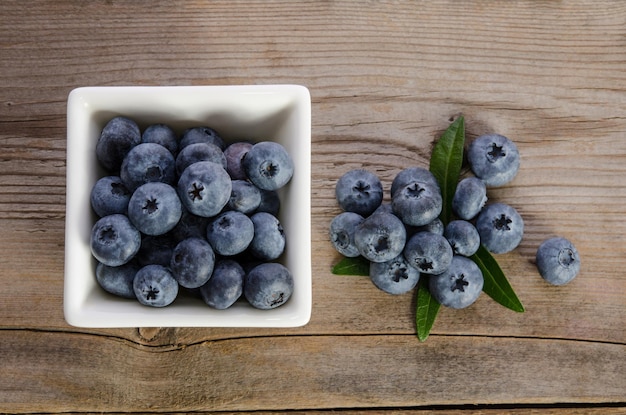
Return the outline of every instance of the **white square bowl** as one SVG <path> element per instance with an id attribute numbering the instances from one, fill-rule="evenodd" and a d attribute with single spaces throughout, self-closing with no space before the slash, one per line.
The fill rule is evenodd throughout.
<path id="1" fill-rule="evenodd" d="M 65 248 L 64 315 L 70 325 L 81 327 L 297 327 L 306 324 L 310 319 L 312 303 L 310 188 L 311 170 L 311 101 L 308 89 L 298 85 L 244 85 L 237 86 L 91 87 L 76 88 L 69 94 L 67 106 L 67 172 Z M 108 120 L 119 115 L 134 119 L 142 129 L 153 123 L 166 123 L 179 133 L 188 127 L 209 126 L 217 130 L 226 143 L 245 139 L 253 141 L 276 141 L 285 147 L 294 161 L 295 171 L 291 181 L 280 191 L 281 207 L 279 218 L 284 229 L 287 242 L 286 250 L 280 260 L 294 275 L 294 292 L 288 302 L 273 310 L 259 310 L 240 300 L 227 310 L 212 309 L 200 299 L 180 296 L 169 306 L 162 308 L 143 306 L 139 302 L 116 297 L 105 292 L 98 284 L 95 277 L 95 261 L 90 252 L 90 233 L 96 218 L 90 207 L 91 186 L 104 174 L 96 159 L 95 148 L 100 132 Z"/>

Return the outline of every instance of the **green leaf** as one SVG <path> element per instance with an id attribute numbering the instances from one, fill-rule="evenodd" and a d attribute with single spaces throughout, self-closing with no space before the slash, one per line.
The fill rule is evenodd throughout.
<path id="1" fill-rule="evenodd" d="M 427 278 L 423 276 L 419 280 L 417 292 L 416 323 L 417 338 L 422 342 L 428 338 L 430 331 L 433 326 L 440 307 L 440 305 L 432 295 L 431 295 L 427 286 Z"/>
<path id="2" fill-rule="evenodd" d="M 484 281 L 483 291 L 493 299 L 505 307 L 517 312 L 524 312 L 524 308 L 496 260 L 485 247 L 481 245 L 477 252 L 470 258 L 476 263 L 483 273 Z"/>
<path id="3" fill-rule="evenodd" d="M 465 138 L 464 117 L 460 115 L 447 129 L 435 145 L 432 152 L 430 160 L 430 170 L 438 181 L 441 191 L 443 202 L 442 212 L 440 218 L 445 225 L 449 222 L 452 214 L 451 204 L 459 178 L 463 160 L 463 154 Z"/>
<path id="4" fill-rule="evenodd" d="M 345 257 L 332 267 L 331 272 L 336 275 L 350 275 L 365 276 L 369 276 L 369 261 L 364 258 L 360 256 L 358 257 Z"/>

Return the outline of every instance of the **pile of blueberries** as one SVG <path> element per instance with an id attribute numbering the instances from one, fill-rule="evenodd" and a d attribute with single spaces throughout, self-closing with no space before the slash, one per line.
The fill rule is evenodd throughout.
<path id="1" fill-rule="evenodd" d="M 135 299 L 146 306 L 161 307 L 169 305 L 178 297 L 180 287 L 200 296 L 208 306 L 218 309 L 227 309 L 243 296 L 254 308 L 271 309 L 286 303 L 293 292 L 294 282 L 290 270 L 276 261 L 284 251 L 286 240 L 278 215 L 280 201 L 277 191 L 291 180 L 295 166 L 285 147 L 267 140 L 256 143 L 240 141 L 227 145 L 216 131 L 208 127 L 191 127 L 179 137 L 167 124 L 151 124 L 142 133 L 137 123 L 129 117 L 113 117 L 104 127 L 96 145 L 96 158 L 106 173 L 91 188 L 91 205 L 98 218 L 91 231 L 90 248 L 96 260 L 96 278 L 99 285 L 108 292 L 121 297 Z"/>
<path id="2" fill-rule="evenodd" d="M 508 138 L 498 134 L 486 134 L 475 139 L 468 147 L 467 160 L 474 175 L 459 181 L 452 202 L 453 219 L 445 225 L 440 219 L 443 203 L 440 187 L 435 177 L 429 170 L 414 166 L 400 171 L 391 183 L 391 203 L 383 203 L 383 188 L 380 180 L 375 174 L 363 169 L 348 170 L 336 183 L 336 199 L 343 212 L 334 217 L 330 225 L 330 238 L 335 249 L 345 257 L 362 257 L 370 261 L 369 274 L 374 286 L 391 294 L 402 294 L 414 289 L 422 275 L 428 275 L 428 287 L 432 296 L 442 305 L 458 309 L 467 307 L 476 301 L 482 290 L 484 282 L 482 272 L 470 257 L 477 252 L 481 244 L 492 253 L 499 254 L 513 251 L 522 241 L 524 226 L 523 219 L 515 208 L 503 203 L 487 203 L 487 188 L 501 186 L 511 181 L 517 174 L 521 162 L 517 146 Z M 580 258 L 574 246 L 565 238 L 555 237 L 544 241 L 537 250 L 536 263 L 541 276 L 551 284 L 560 285 L 571 281 L 580 270 Z"/>

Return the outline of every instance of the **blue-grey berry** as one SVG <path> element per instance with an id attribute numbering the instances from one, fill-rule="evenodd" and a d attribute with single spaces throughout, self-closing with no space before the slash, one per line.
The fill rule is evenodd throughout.
<path id="1" fill-rule="evenodd" d="M 216 163 L 226 170 L 226 157 L 220 148 L 214 144 L 206 143 L 194 143 L 182 148 L 175 159 L 176 172 L 180 175 L 191 164 L 202 161 L 208 161 Z"/>
<path id="2" fill-rule="evenodd" d="M 433 221 L 425 225 L 417 227 L 415 227 L 415 231 L 411 233 L 414 234 L 422 231 L 431 232 L 439 235 L 443 235 L 445 227 L 443 223 L 440 218 L 435 218 Z"/>
<path id="3" fill-rule="evenodd" d="M 255 235 L 255 227 L 253 222 L 249 217 L 242 213 L 237 211 L 225 211 L 214 218 L 207 227 L 206 238 L 216 252 L 221 255 L 228 256 L 236 255 L 246 250 L 252 241 Z"/>
<path id="4" fill-rule="evenodd" d="M 140 140 L 144 143 L 154 143 L 162 145 L 166 148 L 175 156 L 178 151 L 178 139 L 176 134 L 170 126 L 165 124 L 150 124 L 144 131 Z"/>
<path id="5" fill-rule="evenodd" d="M 238 211 L 247 214 L 251 214 L 258 210 L 262 199 L 261 190 L 252 183 L 245 180 L 232 180 L 232 188 L 230 197 L 227 205 L 229 209 Z"/>
<path id="6" fill-rule="evenodd" d="M 150 182 L 161 182 L 169 184 L 174 184 L 176 179 L 175 160 L 171 152 L 161 145 L 154 143 L 141 143 L 130 150 L 121 165 L 120 176 L 126 187 L 132 191 L 143 184 Z"/>
<path id="7" fill-rule="evenodd" d="M 128 205 L 131 196 L 131 192 L 126 187 L 119 176 L 106 176 L 101 178 L 96 182 L 91 191 L 90 198 L 91 205 L 95 213 L 101 217 L 117 213 L 120 214 L 126 214 Z"/>
<path id="8" fill-rule="evenodd" d="M 347 172 L 340 177 L 336 184 L 335 193 L 336 199 L 340 207 L 345 211 L 353 212 L 365 217 L 370 215 L 381 205 L 383 197 L 383 191 L 382 184 L 379 178 L 373 173 L 363 169 L 355 169 Z"/>
<path id="9" fill-rule="evenodd" d="M 453 255 L 453 250 L 445 237 L 431 232 L 418 232 L 408 240 L 404 249 L 404 255 L 409 265 L 421 272 L 427 274 L 440 274 L 449 268 Z"/>
<path id="10" fill-rule="evenodd" d="M 119 266 L 113 267 L 98 263 L 96 267 L 96 279 L 99 285 L 106 291 L 114 295 L 125 298 L 135 299 L 135 295 L 133 287 L 133 281 L 137 272 L 140 268 L 136 261 L 132 261 Z"/>
<path id="11" fill-rule="evenodd" d="M 458 309 L 466 308 L 475 302 L 480 295 L 484 284 L 484 281 L 482 273 L 476 264 L 471 260 L 465 257 L 455 255 L 452 260 L 450 265 L 446 271 L 441 274 L 429 277 L 429 290 L 432 296 L 441 304 L 447 307 Z"/>
<path id="12" fill-rule="evenodd" d="M 568 240 L 562 237 L 552 237 L 542 242 L 539 247 L 536 253 L 536 264 L 539 272 L 544 280 L 553 285 L 563 285 L 568 283 L 576 277 L 580 270 L 580 257 L 578 252 L 574 245 Z"/>
<path id="13" fill-rule="evenodd" d="M 249 246 L 250 251 L 256 258 L 267 261 L 273 260 L 279 258 L 282 254 L 285 248 L 286 242 L 285 234 L 282 226 L 278 218 L 266 212 L 258 212 L 251 216 L 250 218 L 254 226 L 254 236 Z"/>
<path id="14" fill-rule="evenodd" d="M 371 263 L 369 270 L 370 278 L 374 285 L 385 292 L 396 295 L 403 294 L 414 289 L 418 282 L 420 277 L 420 272 L 416 269 L 408 264 L 404 256 L 401 254 L 389 261 L 380 263 Z"/>
<path id="15" fill-rule="evenodd" d="M 219 165 L 212 162 L 205 161 L 195 163 L 187 167 L 181 175 L 178 182 L 177 189 L 181 202 L 190 213 L 200 216 L 207 217 L 212 217 L 218 214 L 227 205 L 232 189 L 232 184 L 229 174 Z"/>
<path id="16" fill-rule="evenodd" d="M 133 288 L 137 299 L 141 304 L 154 307 L 164 307 L 169 305 L 176 299 L 179 290 L 179 286 L 169 269 L 160 265 L 148 265 L 141 268 L 137 273 L 133 282 Z"/>
<path id="17" fill-rule="evenodd" d="M 358 225 L 355 231 L 354 238 L 355 244 L 360 254 L 369 261 L 376 262 L 386 262 L 398 256 L 402 251 L 406 242 L 406 232 L 405 227 L 401 220 L 392 214 L 386 213 L 377 213 L 368 217 Z"/>
<path id="18" fill-rule="evenodd" d="M 330 224 L 330 240 L 336 250 L 345 257 L 356 257 L 360 255 L 357 247 L 355 243 L 354 235 L 357 227 L 364 219 L 361 215 L 353 212 L 342 212 L 333 218 Z"/>
<path id="19" fill-rule="evenodd" d="M 421 226 L 429 224 L 439 216 L 442 210 L 443 205 L 441 193 L 439 186 L 435 183 L 413 181 L 397 190 L 392 197 L 392 207 L 393 211 L 406 225 L 415 226 Z"/>
<path id="20" fill-rule="evenodd" d="M 233 305 L 242 295 L 245 272 L 239 263 L 231 259 L 221 259 L 216 262 L 211 278 L 200 288 L 200 294 L 205 303 L 211 307 L 218 309 L 226 309 Z"/>
<path id="21" fill-rule="evenodd" d="M 205 284 L 211 277 L 215 263 L 215 254 L 211 246 L 205 239 L 195 238 L 188 238 L 177 244 L 173 251 L 170 263 L 170 267 L 172 274 L 176 280 L 182 287 L 189 288 L 198 288 Z"/>
<path id="22" fill-rule="evenodd" d="M 208 143 L 216 145 L 221 149 L 225 148 L 224 147 L 224 142 L 222 138 L 216 130 L 206 126 L 198 126 L 187 129 L 183 133 L 179 145 L 179 149 L 183 150 L 182 149 L 187 146 L 191 144 L 200 143 Z"/>
<path id="23" fill-rule="evenodd" d="M 444 236 L 448 241 L 453 250 L 454 254 L 460 255 L 468 257 L 476 253 L 480 245 L 480 235 L 473 224 L 464 220 L 455 220 L 448 223 L 445 228 L 444 232 Z"/>
<path id="24" fill-rule="evenodd" d="M 128 216 L 132 223 L 143 233 L 149 235 L 161 235 L 166 233 L 173 229 L 180 220 L 182 213 L 182 206 L 176 190 L 168 184 L 159 182 L 149 182 L 138 187 L 134 192 L 130 199 L 128 207 Z"/>
<path id="25" fill-rule="evenodd" d="M 391 197 L 400 189 L 405 187 L 413 182 L 417 182 L 423 185 L 431 184 L 435 187 L 439 187 L 437 180 L 433 174 L 427 169 L 420 167 L 410 167 L 412 168 L 407 168 L 399 172 L 394 178 L 391 185 Z"/>
<path id="26" fill-rule="evenodd" d="M 96 222 L 92 228 L 90 240 L 90 246 L 93 256 L 100 262 L 109 266 L 120 266 L 130 261 L 140 249 L 141 241 L 141 233 L 130 221 L 127 216 L 120 214 L 113 214 L 101 218 Z"/>
<path id="27" fill-rule="evenodd" d="M 247 179 L 247 176 L 241 162 L 248 151 L 249 151 L 253 144 L 246 141 L 238 141 L 227 146 L 223 151 L 227 161 L 227 171 L 233 180 L 243 180 Z"/>
<path id="28" fill-rule="evenodd" d="M 524 222 L 517 210 L 510 206 L 502 203 L 494 203 L 483 208 L 476 221 L 476 228 L 480 236 L 481 242 L 485 247 L 489 251 L 496 254 L 506 253 L 511 251 L 519 245 L 522 239 L 524 231 Z"/>
<path id="29" fill-rule="evenodd" d="M 479 137 L 470 143 L 467 154 L 468 161 L 473 172 L 476 176 L 484 181 L 487 186 L 501 186 L 511 181 L 517 174 L 520 164 L 520 159 L 519 152 L 516 145 L 512 141 L 506 137 L 498 134 L 487 134 Z"/>
<path id="30" fill-rule="evenodd" d="M 292 274 L 286 267 L 279 263 L 266 262 L 254 267 L 246 274 L 244 284 L 244 296 L 253 307 L 261 309 L 272 309 L 280 306 L 284 304 L 291 298 L 294 288 L 294 280 Z"/>
<path id="31" fill-rule="evenodd" d="M 248 179 L 258 187 L 265 190 L 278 190 L 287 184 L 291 179 L 294 173 L 294 163 L 286 149 L 279 143 L 268 141 L 262 141 L 253 145 L 244 156 L 242 161 L 242 165 Z"/>
<path id="32" fill-rule="evenodd" d="M 281 201 L 278 192 L 275 190 L 266 190 L 260 189 L 261 201 L 258 207 L 256 212 L 266 212 L 276 216 L 280 213 Z"/>
<path id="33" fill-rule="evenodd" d="M 470 220 L 477 216 L 485 205 L 488 199 L 486 185 L 481 179 L 474 177 L 468 177 L 461 180 L 457 185 L 455 193 L 452 202 L 452 211 L 461 219 L 466 220 Z"/>
<path id="34" fill-rule="evenodd" d="M 110 173 L 115 173 L 119 171 L 122 162 L 129 151 L 141 142 L 141 133 L 137 123 L 133 120 L 126 117 L 118 116 L 108 121 L 102 130 L 96 145 L 96 156 L 101 165 Z"/>

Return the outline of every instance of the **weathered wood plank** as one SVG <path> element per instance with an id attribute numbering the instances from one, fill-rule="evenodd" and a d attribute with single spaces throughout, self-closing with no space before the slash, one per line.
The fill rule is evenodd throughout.
<path id="1" fill-rule="evenodd" d="M 410 336 L 325 336 L 267 337 L 204 342 L 177 346 L 167 349 L 146 347 L 115 337 L 2 329 L 0 333 L 0 353 L 3 357 L 3 375 L 0 379 L 0 401 L 8 412 L 35 411 L 173 411 L 342 408 L 392 407 L 459 404 L 504 404 L 600 402 L 605 403 L 622 401 L 626 390 L 624 346 L 585 342 L 452 336 L 432 337 L 428 343 L 419 344 Z"/>

